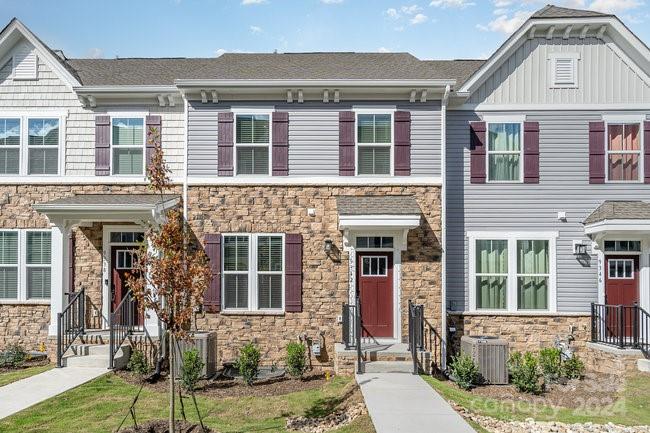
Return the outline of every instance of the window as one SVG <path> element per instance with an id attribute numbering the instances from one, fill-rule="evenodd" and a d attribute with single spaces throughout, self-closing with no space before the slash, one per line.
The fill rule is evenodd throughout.
<path id="1" fill-rule="evenodd" d="M 505 240 L 476 240 L 476 271 L 475 275 L 476 281 L 476 309 L 503 310 L 507 309 L 508 256 L 508 242 Z"/>
<path id="2" fill-rule="evenodd" d="M 116 269 L 123 269 L 127 270 L 129 269 L 133 269 L 136 262 L 136 251 L 130 250 L 116 250 L 116 256 L 117 260 Z"/>
<path id="3" fill-rule="evenodd" d="M 20 135 L 21 137 L 20 128 L 21 123 L 20 119 L 0 119 L 0 174 L 19 174 L 20 168 Z"/>
<path id="4" fill-rule="evenodd" d="M 608 124 L 607 133 L 607 163 L 608 181 L 622 181 L 633 182 L 641 180 L 641 175 L 640 165 L 642 162 L 641 154 L 642 150 L 640 134 L 640 124 L 636 123 L 629 124 Z"/>
<path id="5" fill-rule="evenodd" d="M 551 88 L 578 88 L 578 62 L 580 57 L 578 53 L 551 53 L 550 57 L 551 77 Z"/>
<path id="6" fill-rule="evenodd" d="M 0 235 L 0 300 L 20 301 L 31 300 L 49 300 L 51 293 L 51 232 L 36 230 L 1 230 Z"/>
<path id="7" fill-rule="evenodd" d="M 223 242 L 223 304 L 225 309 L 238 310 L 282 310 L 284 305 L 284 237 L 280 235 L 252 234 L 238 234 L 236 235 L 224 235 Z"/>
<path id="8" fill-rule="evenodd" d="M 387 276 L 387 256 L 379 256 L 377 257 L 362 257 L 362 276 Z"/>
<path id="9" fill-rule="evenodd" d="M 616 241 L 610 240 L 612 241 L 604 241 L 604 252 L 641 252 L 641 245 L 640 241 Z"/>
<path id="10" fill-rule="evenodd" d="M 367 236 L 361 236 L 356 238 L 356 248 L 393 248 L 393 237 Z"/>
<path id="11" fill-rule="evenodd" d="M 236 173 L 239 175 L 269 175 L 270 122 L 270 114 L 236 114 Z"/>
<path id="12" fill-rule="evenodd" d="M 521 123 L 488 123 L 488 144 L 487 153 L 488 181 L 495 182 L 517 182 L 521 180 L 522 176 L 522 156 Z"/>
<path id="13" fill-rule="evenodd" d="M 547 310 L 548 306 L 549 280 L 550 276 L 549 269 L 549 253 L 548 248 L 549 242 L 546 240 L 517 240 L 517 305 L 519 310 Z"/>
<path id="14" fill-rule="evenodd" d="M 357 163 L 359 175 L 387 175 L 391 174 L 391 155 L 393 138 L 392 127 L 392 114 L 365 114 L 357 113 Z"/>
<path id="15" fill-rule="evenodd" d="M 630 259 L 608 259 L 608 279 L 634 279 L 634 260 Z"/>
<path id="16" fill-rule="evenodd" d="M 59 120 L 54 118 L 28 119 L 28 174 L 33 175 L 54 175 L 58 174 L 59 125 Z"/>
<path id="17" fill-rule="evenodd" d="M 112 118 L 112 127 L 111 138 L 113 174 L 120 175 L 142 175 L 144 172 L 144 160 L 143 156 L 145 139 L 144 128 L 144 119 L 140 117 L 136 118 L 117 118 Z"/>
<path id="18" fill-rule="evenodd" d="M 110 243 L 140 243 L 144 242 L 144 232 L 110 232 Z"/>

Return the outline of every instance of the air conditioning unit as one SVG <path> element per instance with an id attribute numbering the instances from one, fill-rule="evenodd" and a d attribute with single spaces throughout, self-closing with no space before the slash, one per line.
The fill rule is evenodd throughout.
<path id="1" fill-rule="evenodd" d="M 174 361 L 174 369 L 176 377 L 180 377 L 182 361 L 182 353 L 193 348 L 197 349 L 204 365 L 202 377 L 207 378 L 211 377 L 217 372 L 217 336 L 216 332 L 198 332 L 191 335 L 189 340 L 178 339 L 178 345 L 174 349 L 175 356 Z"/>
<path id="2" fill-rule="evenodd" d="M 496 337 L 484 336 L 463 336 L 461 339 L 461 353 L 469 355 L 478 367 L 484 381 L 490 384 L 508 384 L 508 375 L 507 362 L 509 354 L 508 341 Z"/>

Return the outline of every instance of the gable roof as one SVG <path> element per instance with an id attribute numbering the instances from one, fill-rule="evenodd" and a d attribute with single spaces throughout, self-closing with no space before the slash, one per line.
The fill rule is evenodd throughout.
<path id="1" fill-rule="evenodd" d="M 586 218 L 583 224 L 588 225 L 607 220 L 650 220 L 650 203 L 639 201 L 625 201 L 609 200 L 604 202 Z"/>
<path id="2" fill-rule="evenodd" d="M 534 19 L 539 18 L 586 18 L 593 17 L 614 16 L 611 15 L 589 10 L 584 10 L 561 7 L 549 4 L 536 12 L 530 17 Z"/>

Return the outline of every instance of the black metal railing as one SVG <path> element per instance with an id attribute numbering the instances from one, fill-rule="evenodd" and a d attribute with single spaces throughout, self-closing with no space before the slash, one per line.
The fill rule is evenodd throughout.
<path id="1" fill-rule="evenodd" d="M 63 356 L 72 345 L 77 338 L 84 333 L 85 327 L 85 288 L 81 288 L 77 293 L 68 293 L 69 300 L 67 305 L 62 312 L 57 314 L 57 367 L 62 367 Z"/>
<path id="2" fill-rule="evenodd" d="M 591 338 L 592 342 L 607 344 L 616 346 L 620 348 L 633 348 L 641 350 L 647 358 L 649 357 L 650 347 L 650 314 L 637 304 L 629 305 L 610 305 L 591 303 Z"/>
<path id="3" fill-rule="evenodd" d="M 444 360 L 445 354 L 443 338 L 433 325 L 425 318 L 424 309 L 424 305 L 418 305 L 409 300 L 408 305 L 408 348 L 411 353 L 413 364 L 413 374 L 418 374 L 423 371 L 429 371 L 430 366 L 433 374 L 435 372 L 441 373 L 445 365 Z"/>
<path id="4" fill-rule="evenodd" d="M 129 290 L 120 303 L 110 315 L 109 322 L 109 368 L 115 368 L 115 356 L 128 336 L 133 334 L 139 327 L 141 316 L 136 300 L 131 291 Z"/>
<path id="5" fill-rule="evenodd" d="M 357 373 L 362 374 L 363 372 L 361 344 L 362 336 L 361 310 L 359 297 L 357 296 L 354 304 L 342 304 L 342 334 L 343 342 L 346 350 L 356 349 L 357 355 Z"/>
<path id="6" fill-rule="evenodd" d="M 408 349 L 411 353 L 413 365 L 413 374 L 417 374 L 421 371 L 418 353 L 424 350 L 424 306 L 415 304 L 409 299 L 408 304 Z"/>

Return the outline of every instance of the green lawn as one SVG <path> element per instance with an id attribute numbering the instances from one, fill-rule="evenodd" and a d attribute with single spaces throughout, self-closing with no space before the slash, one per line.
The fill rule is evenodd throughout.
<path id="1" fill-rule="evenodd" d="M 599 405 L 597 401 L 587 401 L 584 408 L 578 409 L 573 409 L 540 405 L 521 404 L 507 402 L 475 395 L 457 388 L 453 383 L 440 381 L 428 376 L 423 376 L 424 380 L 428 383 L 445 398 L 452 401 L 476 414 L 488 416 L 502 420 L 524 420 L 529 417 L 541 421 L 555 421 L 567 423 L 582 423 L 589 422 L 603 424 L 610 422 L 623 425 L 650 425 L 650 375 L 639 373 L 627 377 L 624 390 L 613 405 L 603 407 Z"/>
<path id="2" fill-rule="evenodd" d="M 54 367 L 53 363 L 48 365 L 31 367 L 9 371 L 0 373 L 0 387 L 16 381 L 38 374 L 48 370 Z"/>
<path id="3" fill-rule="evenodd" d="M 139 388 L 114 375 L 107 375 L 19 413 L 0 422 L 0 432 L 30 432 L 69 433 L 72 425 L 83 426 L 84 433 L 115 431 Z M 202 397 L 198 398 L 201 410 L 207 424 L 222 433 L 249 432 L 270 432 L 285 431 L 286 418 L 290 416 L 327 413 L 339 400 L 344 388 L 352 379 L 345 377 L 336 377 L 324 387 L 275 397 L 252 397 L 217 399 Z M 149 419 L 165 418 L 167 411 L 167 394 L 144 389 L 135 410 L 139 422 Z M 337 431 L 341 433 L 375 433 L 368 416 L 357 418 L 351 425 Z M 186 412 L 191 420 L 198 420 L 192 409 L 186 402 Z"/>

